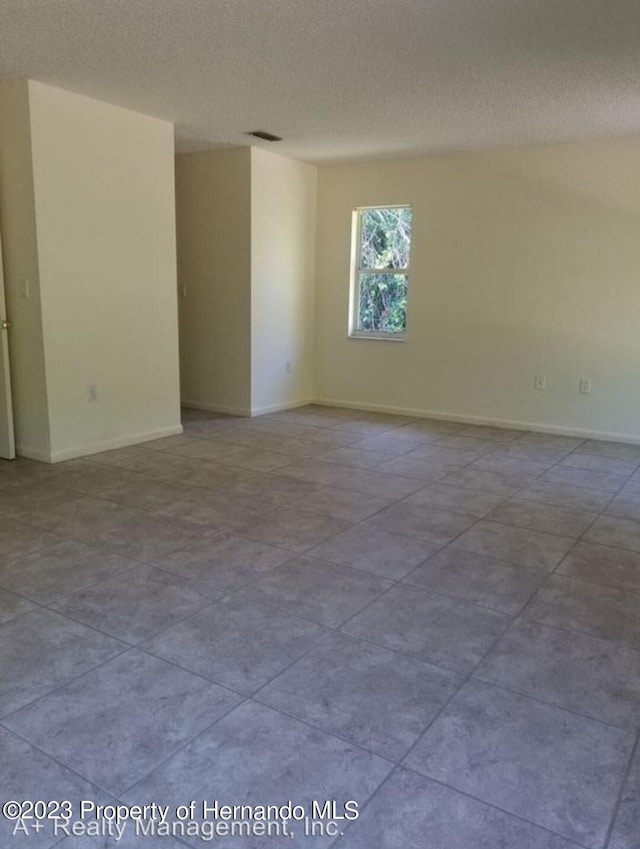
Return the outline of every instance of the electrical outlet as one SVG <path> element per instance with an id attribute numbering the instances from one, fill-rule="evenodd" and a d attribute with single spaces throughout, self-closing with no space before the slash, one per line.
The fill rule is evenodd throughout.
<path id="1" fill-rule="evenodd" d="M 582 394 L 591 394 L 592 383 L 590 378 L 581 378 L 579 382 L 579 392 Z"/>
<path id="2" fill-rule="evenodd" d="M 534 377 L 534 390 L 544 390 L 546 387 L 546 376 L 542 375 L 539 375 Z"/>
<path id="3" fill-rule="evenodd" d="M 98 399 L 98 392 L 96 384 L 92 384 L 87 387 L 87 395 L 89 403 L 97 403 Z"/>

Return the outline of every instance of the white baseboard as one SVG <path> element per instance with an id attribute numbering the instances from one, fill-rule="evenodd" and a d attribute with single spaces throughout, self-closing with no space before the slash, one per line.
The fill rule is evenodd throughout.
<path id="1" fill-rule="evenodd" d="M 312 403 L 324 406 L 334 407 L 407 416 L 418 418 L 429 418 L 466 424 L 473 424 L 560 435 L 573 436 L 583 438 L 621 442 L 632 444 L 640 444 L 640 435 L 636 434 L 602 431 L 585 428 L 568 427 L 560 425 L 460 414 L 429 410 L 363 403 L 337 399 L 321 398 L 316 398 Z"/>
<path id="2" fill-rule="evenodd" d="M 183 433 L 182 424 L 169 427 L 110 439 L 95 443 L 91 443 L 73 448 L 54 452 L 45 452 L 30 449 L 24 446 L 18 446 L 17 455 L 52 464 L 67 460 L 79 458 L 106 451 L 146 442 Z"/>
<path id="3" fill-rule="evenodd" d="M 287 402 L 256 408 L 252 408 L 251 414 L 253 417 L 275 412 L 284 411 L 299 408 L 314 403 L 311 399 L 306 399 L 293 402 Z"/>
<path id="4" fill-rule="evenodd" d="M 245 417 L 249 417 L 253 414 L 249 408 L 241 408 L 229 407 L 213 403 L 192 401 L 186 399 L 181 401 L 181 406 L 187 408 L 235 416 Z"/>
<path id="5" fill-rule="evenodd" d="M 248 409 L 242 408 L 227 407 L 219 404 L 197 402 L 186 400 L 181 401 L 182 407 L 235 416 L 248 417 L 253 417 L 275 412 L 302 407 L 314 402 L 310 399 L 291 402 L 287 402 Z"/>

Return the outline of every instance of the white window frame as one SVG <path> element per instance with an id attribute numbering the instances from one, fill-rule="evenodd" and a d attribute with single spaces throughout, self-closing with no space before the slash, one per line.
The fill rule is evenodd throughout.
<path id="1" fill-rule="evenodd" d="M 366 274 L 405 274 L 409 281 L 411 260 L 408 267 L 393 269 L 359 269 L 361 246 L 361 231 L 362 213 L 374 209 L 388 209 L 405 208 L 412 209 L 412 204 L 406 203 L 395 203 L 393 204 L 369 205 L 355 208 L 352 214 L 351 247 L 350 266 L 348 337 L 355 339 L 369 339 L 402 342 L 407 340 L 407 328 L 402 333 L 376 330 L 362 330 L 358 328 L 359 318 L 360 284 L 360 276 Z M 407 293 L 407 314 L 408 316 L 409 293 L 409 287 Z M 410 245 L 410 258 L 412 245 Z"/>

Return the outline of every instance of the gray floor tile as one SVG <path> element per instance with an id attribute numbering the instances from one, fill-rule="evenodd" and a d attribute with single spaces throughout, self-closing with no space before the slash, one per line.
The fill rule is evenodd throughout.
<path id="1" fill-rule="evenodd" d="M 640 461 L 640 445 L 622 443 L 598 440 L 587 440 L 581 445 L 576 453 L 585 453 L 614 458 L 623 459 L 630 459 Z"/>
<path id="2" fill-rule="evenodd" d="M 631 520 L 640 521 L 640 491 L 624 487 L 607 505 L 604 512 L 609 515 Z"/>
<path id="3" fill-rule="evenodd" d="M 356 821 L 349 826 L 337 845 L 349 849 L 398 849 L 402 847 L 422 847 L 426 849 L 577 849 L 577 845 L 547 831 L 410 771 L 398 769 L 385 783 Z"/>
<path id="4" fill-rule="evenodd" d="M 628 476 L 571 467 L 564 465 L 556 465 L 540 477 L 539 482 L 547 482 L 606 491 L 613 493 L 617 492 L 628 480 Z"/>
<path id="5" fill-rule="evenodd" d="M 506 498 L 514 494 L 528 482 L 523 476 L 510 473 L 485 471 L 477 468 L 467 467 L 452 472 L 442 479 L 442 483 L 449 485 L 496 495 Z"/>
<path id="6" fill-rule="evenodd" d="M 609 844 L 607 849 L 640 849 L 640 757 L 637 748 L 624 785 L 619 808 L 616 816 Z"/>
<path id="7" fill-rule="evenodd" d="M 576 545 L 562 562 L 556 571 L 559 574 L 598 584 L 640 593 L 640 553 L 581 541 Z"/>
<path id="8" fill-rule="evenodd" d="M 297 615 L 329 627 L 337 627 L 376 598 L 381 593 L 391 586 L 391 582 L 380 577 L 347 567 L 308 557 L 299 557 L 270 572 L 238 592 L 239 597 L 274 606 L 292 615 Z"/>
<path id="9" fill-rule="evenodd" d="M 346 632 L 464 674 L 470 672 L 509 624 L 510 619 L 497 613 L 440 596 L 434 596 L 419 588 L 399 583 L 344 626 Z"/>
<path id="10" fill-rule="evenodd" d="M 486 449 L 474 447 L 470 446 L 466 448 L 456 447 L 447 447 L 439 441 L 431 443 L 428 443 L 413 450 L 404 456 L 404 460 L 408 462 L 416 460 L 454 467 L 458 467 L 466 465 L 480 458 L 486 453 Z"/>
<path id="11" fill-rule="evenodd" d="M 241 697 L 224 688 L 134 649 L 80 677 L 6 719 L 7 727 L 92 782 L 115 794 L 124 790 L 212 724 L 225 713 L 240 702 Z"/>
<path id="12" fill-rule="evenodd" d="M 312 647 L 328 633 L 325 628 L 294 616 L 288 616 L 258 604 L 235 597 L 228 597 L 179 623 L 142 646 L 144 650 L 175 663 L 191 671 L 243 693 L 249 694 L 264 684 Z"/>
<path id="13" fill-rule="evenodd" d="M 145 510 L 154 510 L 171 503 L 176 496 L 176 489 L 173 483 L 165 479 L 123 470 L 117 467 L 96 464 L 86 461 L 78 461 L 77 465 L 65 472 L 61 473 L 61 483 L 75 493 L 103 498 L 123 504 Z"/>
<path id="14" fill-rule="evenodd" d="M 348 527 L 348 523 L 330 517 L 322 516 L 288 507 L 266 513 L 263 517 L 242 524 L 238 524 L 236 528 L 238 535 L 249 539 L 284 548 L 299 553 L 319 544 L 326 539 L 339 533 Z"/>
<path id="15" fill-rule="evenodd" d="M 531 462 L 545 464 L 553 464 L 561 460 L 570 453 L 571 449 L 569 448 L 544 444 L 539 444 L 527 442 L 522 439 L 517 439 L 512 442 L 506 443 L 497 449 L 492 456 L 526 460 Z"/>
<path id="16" fill-rule="evenodd" d="M 640 650 L 640 596 L 619 590 L 559 576 L 554 575 L 549 577 L 525 610 L 522 616 L 528 621 L 535 621 L 561 628 L 573 630 L 604 639 L 612 640 L 635 650 Z"/>
<path id="17" fill-rule="evenodd" d="M 295 478 L 275 473 L 273 474 L 256 474 L 243 480 L 237 481 L 227 486 L 224 491 L 235 497 L 257 499 L 261 500 L 265 505 L 274 509 L 295 503 L 299 499 L 311 494 L 317 490 L 319 485 L 299 480 Z"/>
<path id="18" fill-rule="evenodd" d="M 350 469 L 343 478 L 335 482 L 334 487 L 386 498 L 391 501 L 405 497 L 420 488 L 422 484 L 417 480 L 377 469 L 372 470 Z"/>
<path id="19" fill-rule="evenodd" d="M 279 434 L 262 430 L 234 429 L 217 436 L 212 442 L 217 446 L 217 452 L 210 458 L 228 464 L 236 456 L 243 457 L 255 452 L 268 452 L 277 451 L 286 444 L 294 444 L 295 440 L 285 438 Z"/>
<path id="20" fill-rule="evenodd" d="M 35 609 L 35 605 L 27 599 L 10 592 L 0 589 L 0 625 L 18 616 L 31 610 Z"/>
<path id="21" fill-rule="evenodd" d="M 376 466 L 388 459 L 387 455 L 378 451 L 369 451 L 354 447 L 345 447 L 341 448 L 334 448 L 320 455 L 318 459 L 347 466 L 366 469 Z"/>
<path id="22" fill-rule="evenodd" d="M 69 800 L 75 812 L 79 810 L 79 802 L 84 799 L 92 800 L 99 804 L 105 804 L 110 800 L 105 793 L 0 726 L 0 750 L 2 754 L 2 778 L 1 789 L 2 799 L 58 801 Z M 15 823 L 0 815 L 0 845 L 9 849 L 48 849 L 58 844 L 63 836 L 62 832 L 55 833 L 53 822 L 47 822 L 41 831 L 31 830 L 28 836 L 12 835 Z"/>
<path id="23" fill-rule="evenodd" d="M 185 446 L 192 444 L 197 441 L 194 437 L 188 436 L 184 434 L 179 434 L 173 436 L 165 437 L 148 441 L 140 444 L 138 447 L 144 449 L 172 452 Z"/>
<path id="24" fill-rule="evenodd" d="M 352 444 L 355 448 L 372 451 L 384 454 L 390 457 L 395 457 L 406 453 L 421 444 L 420 440 L 404 435 L 400 432 L 394 430 L 385 435 L 371 436 L 366 437 Z"/>
<path id="25" fill-rule="evenodd" d="M 173 482 L 147 475 L 135 473 L 128 475 L 127 481 L 122 481 L 117 487 L 113 486 L 109 492 L 103 491 L 100 495 L 116 502 L 150 512 L 159 510 L 172 504 L 177 495 L 176 487 Z"/>
<path id="26" fill-rule="evenodd" d="M 204 461 L 186 457 L 166 452 L 154 452 L 146 450 L 138 450 L 129 456 L 124 456 L 111 464 L 117 467 L 132 472 L 136 472 L 167 479 L 176 483 L 182 482 L 188 483 L 191 474 L 197 471 L 200 466 Z"/>
<path id="27" fill-rule="evenodd" d="M 604 490 L 590 489 L 555 483 L 536 481 L 520 491 L 517 497 L 521 499 L 554 505 L 572 510 L 599 511 L 606 507 L 612 496 L 611 492 Z"/>
<path id="28" fill-rule="evenodd" d="M 161 518 L 135 510 L 136 515 L 127 522 L 106 530 L 99 541 L 108 550 L 112 550 L 124 557 L 130 557 L 144 562 L 148 562 L 187 545 L 201 537 L 202 530 L 182 522 Z"/>
<path id="29" fill-rule="evenodd" d="M 346 475 L 345 467 L 334 462 L 329 462 L 323 459 L 309 459 L 307 460 L 299 460 L 288 465 L 278 470 L 278 474 L 311 483 L 323 485 L 334 485 Z"/>
<path id="30" fill-rule="evenodd" d="M 428 543 L 444 545 L 473 525 L 477 521 L 474 517 L 421 505 L 413 504 L 404 501 L 391 505 L 365 521 L 361 525 L 392 533 L 402 534 L 423 540 Z"/>
<path id="31" fill-rule="evenodd" d="M 454 546 L 465 550 L 514 563 L 552 571 L 575 543 L 574 539 L 501 524 L 497 522 L 482 520 L 454 541 Z"/>
<path id="32" fill-rule="evenodd" d="M 327 428 L 316 429 L 312 432 L 305 433 L 305 439 L 312 443 L 324 451 L 335 448 L 353 446 L 363 439 L 362 435 L 357 433 L 326 429 Z"/>
<path id="33" fill-rule="evenodd" d="M 8 461 L 4 459 L 0 460 L 0 490 L 3 491 L 16 485 L 21 487 L 29 483 L 36 482 L 42 482 L 55 479 L 57 471 L 54 466 L 20 457 L 16 457 L 14 460 Z"/>
<path id="34" fill-rule="evenodd" d="M 543 446 L 566 449 L 568 452 L 574 450 L 583 444 L 585 440 L 582 438 L 542 432 L 527 432 L 521 437 L 519 441 L 524 444 Z"/>
<path id="35" fill-rule="evenodd" d="M 486 607 L 508 615 L 516 615 L 542 583 L 548 573 L 539 569 L 517 565 L 449 546 L 445 548 L 405 577 L 405 582 L 431 591 Z"/>
<path id="36" fill-rule="evenodd" d="M 27 483 L 22 486 L 0 487 L 0 515 L 19 521 L 32 522 L 37 525 L 37 519 L 48 512 L 52 507 L 62 503 L 74 501 L 81 497 L 79 493 L 63 488 L 50 479 L 39 482 Z"/>
<path id="37" fill-rule="evenodd" d="M 194 459 L 210 460 L 225 463 L 226 460 L 233 459 L 234 455 L 242 454 L 244 449 L 239 445 L 230 444 L 226 439 L 211 438 L 213 439 L 188 440 L 187 444 L 181 444 L 171 449 L 171 453 Z"/>
<path id="38" fill-rule="evenodd" d="M 259 701 L 297 717 L 321 729 L 335 734 L 383 757 L 397 761 L 403 756 L 456 690 L 463 678 L 439 668 L 342 634 L 335 634 L 268 684 L 254 697 Z"/>
<path id="39" fill-rule="evenodd" d="M 379 497 L 381 496 L 355 492 L 344 488 L 330 487 L 322 487 L 312 494 L 296 501 L 296 509 L 327 516 L 347 522 L 358 522 L 376 513 L 388 505 L 394 499 Z"/>
<path id="40" fill-rule="evenodd" d="M 0 717 L 6 715 L 102 663 L 120 653 L 125 647 L 121 642 L 70 620 L 50 610 L 36 609 L 0 625 Z"/>
<path id="41" fill-rule="evenodd" d="M 504 499 L 502 496 L 451 486 L 446 484 L 434 483 L 419 490 L 406 498 L 406 503 L 414 504 L 446 510 L 456 513 L 460 513 L 477 518 L 482 518 L 502 503 Z"/>
<path id="42" fill-rule="evenodd" d="M 640 552 L 640 521 L 629 519 L 623 519 L 611 516 L 600 516 L 585 535 L 585 540 Z"/>
<path id="43" fill-rule="evenodd" d="M 46 520 L 46 527 L 56 533 L 95 544 L 124 557 L 146 561 L 156 558 L 186 545 L 198 537 L 199 530 L 180 523 L 158 518 L 137 509 L 103 499 L 87 497 L 81 500 L 52 509 Z"/>
<path id="44" fill-rule="evenodd" d="M 494 441 L 499 443 L 506 442 L 510 442 L 523 436 L 525 431 L 484 425 L 468 425 L 458 432 L 458 435 L 462 437 L 471 437 Z"/>
<path id="45" fill-rule="evenodd" d="M 326 452 L 328 446 L 319 443 L 310 438 L 291 438 L 287 436 L 278 435 L 278 444 L 273 446 L 273 452 L 288 459 L 287 462 L 291 462 L 292 460 L 317 457 Z"/>
<path id="46" fill-rule="evenodd" d="M 423 484 L 434 481 L 441 480 L 451 472 L 451 465 L 446 465 L 442 463 L 420 460 L 413 458 L 409 458 L 405 455 L 398 458 L 394 458 L 381 464 L 376 468 L 376 472 L 399 476 L 419 481 Z"/>
<path id="47" fill-rule="evenodd" d="M 218 461 L 221 463 L 236 468 L 245 469 L 258 472 L 266 472 L 279 469 L 289 464 L 293 456 L 295 456 L 291 450 L 285 454 L 263 449 L 239 448 L 232 455 Z M 314 452 L 309 451 L 303 452 L 299 453 L 304 456 Z"/>
<path id="48" fill-rule="evenodd" d="M 521 622 L 503 636 L 473 674 L 478 678 L 604 722 L 631 729 L 640 727 L 640 653 L 621 647 L 614 642 L 598 639 L 582 634 L 531 623 Z"/>
<path id="49" fill-rule="evenodd" d="M 437 440 L 437 447 L 459 449 L 479 454 L 480 456 L 484 456 L 495 451 L 499 444 L 494 440 L 476 436 L 465 435 L 466 429 L 455 434 L 446 436 Z"/>
<path id="50" fill-rule="evenodd" d="M 479 682 L 468 682 L 458 693 L 408 756 L 406 765 L 426 775 L 594 849 L 599 849 L 603 844 L 633 744 L 635 735 Z"/>
<path id="51" fill-rule="evenodd" d="M 271 505 L 262 498 L 238 497 L 231 495 L 226 491 L 214 488 L 209 491 L 200 490 L 192 487 L 183 489 L 180 494 L 176 494 L 171 504 L 156 511 L 156 517 L 168 517 L 180 522 L 186 527 L 196 525 L 198 531 L 210 531 L 216 533 L 230 531 L 252 519 L 258 519 L 272 509 Z"/>
<path id="52" fill-rule="evenodd" d="M 315 557 L 335 563 L 353 567 L 395 580 L 401 578 L 437 551 L 438 546 L 410 537 L 378 531 L 373 528 L 361 526 L 355 526 L 321 544 L 308 552 L 309 556 Z"/>
<path id="53" fill-rule="evenodd" d="M 402 430 L 407 433 L 430 434 L 437 436 L 443 436 L 462 431 L 466 425 L 462 423 L 436 419 L 422 418 L 418 418 L 403 427 Z"/>
<path id="54" fill-rule="evenodd" d="M 60 843 L 56 844 L 55 849 L 152 849 L 151 836 L 141 834 L 136 835 L 135 824 L 131 822 L 122 823 L 124 831 L 121 837 L 115 833 L 111 836 L 100 838 L 88 835 L 83 836 L 67 837 Z M 157 846 L 161 849 L 184 849 L 187 844 L 178 842 L 175 838 L 162 836 L 156 839 Z"/>
<path id="55" fill-rule="evenodd" d="M 536 478 L 545 472 L 552 466 L 553 462 L 543 463 L 493 453 L 478 460 L 471 465 L 471 469 L 512 476 L 513 480 L 521 480 L 523 484 Z"/>
<path id="56" fill-rule="evenodd" d="M 193 581 L 199 582 L 214 590 L 231 590 L 236 589 L 249 581 L 278 566 L 294 556 L 291 551 L 244 539 L 228 534 L 220 534 L 193 544 L 156 561 L 155 565 L 167 571 L 184 576 Z"/>
<path id="57" fill-rule="evenodd" d="M 640 474 L 637 472 L 627 479 L 623 488 L 619 490 L 620 494 L 636 495 L 640 495 Z"/>
<path id="58" fill-rule="evenodd" d="M 491 521 L 537 530 L 545 533 L 577 538 L 586 531 L 596 518 L 597 514 L 592 512 L 569 510 L 559 506 L 523 500 L 518 497 L 507 501 L 493 511 L 489 517 Z"/>
<path id="59" fill-rule="evenodd" d="M 342 422 L 338 425 L 336 429 L 342 432 L 352 434 L 357 436 L 361 439 L 387 435 L 397 429 L 387 423 L 370 420 L 354 420 Z"/>
<path id="60" fill-rule="evenodd" d="M 115 790 L 137 778 L 151 786 L 188 751 L 196 770 L 181 765 L 169 783 L 177 803 L 189 796 L 257 796 L 324 795 L 368 800 L 353 786 L 370 764 L 385 764 L 384 774 L 426 728 L 450 683 L 471 672 L 471 687 L 497 690 L 496 703 L 473 709 L 473 734 L 460 720 L 450 735 L 443 762 L 455 762 L 449 787 L 410 771 L 398 770 L 338 841 L 251 839 L 251 849 L 297 844 L 376 847 L 423 846 L 433 849 L 565 849 L 578 845 L 548 829 L 561 829 L 584 847 L 599 849 L 613 771 L 607 747 L 592 729 L 608 734 L 635 732 L 640 719 L 640 446 L 311 405 L 251 419 L 186 410 L 184 435 L 51 465 L 19 459 L 0 468 L 0 716 L 79 770 Z M 633 849 L 640 813 L 634 766 L 608 849 Z M 239 706 L 207 728 L 205 692 L 267 700 L 277 711 Z M 129 833 L 124 842 L 55 836 L 56 849 L 135 849 L 154 840 Z M 216 838 L 220 846 L 239 849 L 239 840 Z M 251 711 L 281 719 L 253 721 Z M 202 843 L 189 837 L 166 848 Z M 432 730 L 417 739 L 418 754 Z M 447 705 L 433 729 L 452 712 Z M 476 781 L 474 791 L 455 784 Z M 323 753 L 319 781 L 316 752 Z M 68 619 L 56 610 L 70 604 Z"/>
<path id="61" fill-rule="evenodd" d="M 125 799 L 137 803 L 154 802 L 179 804 L 183 799 L 201 799 L 205 787 L 207 799 L 236 799 L 246 804 L 281 804 L 290 799 L 298 804 L 311 806 L 311 800 L 356 800 L 363 806 L 391 770 L 391 763 L 256 703 L 244 703 L 125 794 Z M 292 833 L 298 832 L 296 841 L 286 837 L 236 837 L 216 840 L 216 845 L 229 849 L 279 849 L 302 843 L 301 827 L 291 823 Z M 308 842 L 319 849 L 326 849 L 334 838 L 318 837 Z"/>
<path id="62" fill-rule="evenodd" d="M 206 589 L 202 585 L 165 571 L 146 566 L 142 566 L 134 570 L 75 593 L 52 605 L 60 612 L 131 644 L 135 644 L 151 637 L 220 597 L 220 593 Z"/>
<path id="63" fill-rule="evenodd" d="M 580 449 L 570 454 L 561 461 L 560 465 L 564 466 L 617 475 L 630 475 L 634 473 L 640 465 L 640 457 L 634 459 L 605 456 L 598 455 L 584 452 Z"/>
<path id="64" fill-rule="evenodd" d="M 89 544 L 72 540 L 65 540 L 14 561 L 4 566 L 0 565 L 0 585 L 35 601 L 44 604 L 111 577 L 139 566 L 137 562 L 95 548 Z"/>
<path id="65" fill-rule="evenodd" d="M 174 473 L 173 478 L 177 484 L 192 487 L 199 487 L 209 490 L 213 488 L 225 488 L 239 481 L 248 479 L 256 473 L 247 469 L 234 468 L 217 463 L 206 461 L 193 461 L 196 465 L 183 473 Z"/>
<path id="66" fill-rule="evenodd" d="M 0 522 L 0 564 L 4 564 L 42 548 L 60 541 L 60 536 L 8 518 L 3 517 Z"/>
<path id="67" fill-rule="evenodd" d="M 142 449 L 135 445 L 93 453 L 86 457 L 87 461 L 99 464 L 112 465 L 118 465 L 122 462 L 138 456 L 142 453 Z"/>

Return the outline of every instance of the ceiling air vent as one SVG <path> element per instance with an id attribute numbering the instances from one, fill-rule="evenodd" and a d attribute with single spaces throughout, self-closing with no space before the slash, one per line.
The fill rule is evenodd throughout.
<path id="1" fill-rule="evenodd" d="M 257 138 L 270 142 L 275 142 L 282 141 L 282 138 L 278 136 L 265 131 L 258 130 L 254 131 L 249 131 L 248 134 Z"/>

